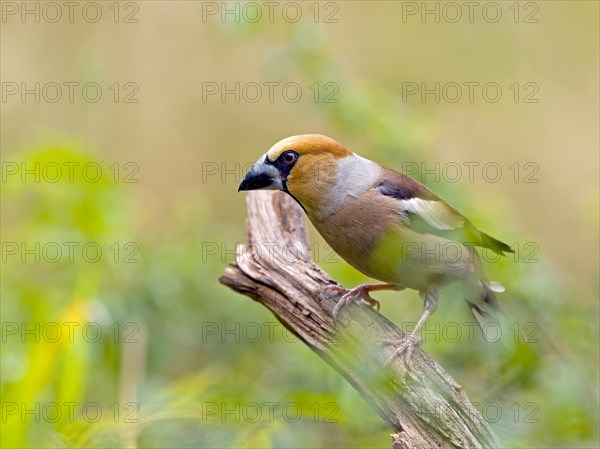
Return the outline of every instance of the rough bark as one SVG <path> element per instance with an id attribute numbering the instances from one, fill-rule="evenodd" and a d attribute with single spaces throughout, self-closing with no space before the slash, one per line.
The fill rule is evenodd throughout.
<path id="1" fill-rule="evenodd" d="M 279 321 L 296 335 L 320 357 L 340 373 L 393 429 L 392 448 L 502 448 L 498 438 L 483 417 L 471 403 L 461 386 L 449 376 L 445 370 L 420 348 L 415 348 L 409 366 L 401 356 L 388 366 L 384 365 L 394 348 L 381 344 L 380 340 L 400 339 L 403 332 L 367 304 L 352 303 L 342 308 L 337 323 L 332 320 L 332 310 L 342 294 L 330 287 L 337 284 L 310 259 L 307 231 L 303 211 L 290 197 L 281 192 L 253 191 L 247 194 L 248 217 L 246 223 L 249 243 L 239 246 L 235 264 L 226 270 L 220 281 L 234 290 L 251 297 L 267 307 Z"/>

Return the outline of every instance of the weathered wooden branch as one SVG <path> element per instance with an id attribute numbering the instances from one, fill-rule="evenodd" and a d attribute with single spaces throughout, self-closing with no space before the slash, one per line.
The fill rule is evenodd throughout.
<path id="1" fill-rule="evenodd" d="M 226 270 L 220 281 L 234 290 L 254 298 L 272 311 L 276 318 L 346 379 L 393 429 L 392 448 L 499 448 L 502 444 L 482 416 L 471 403 L 462 388 L 427 354 L 419 348 L 415 348 L 408 368 L 403 357 L 399 357 L 389 366 L 384 365 L 394 348 L 381 344 L 380 340 L 400 339 L 403 332 L 366 304 L 352 303 L 342 308 L 337 323 L 332 320 L 332 310 L 341 294 L 327 286 L 338 285 L 310 260 L 307 231 L 303 211 L 290 197 L 281 192 L 253 191 L 247 194 L 248 217 L 246 224 L 249 242 L 239 247 L 235 264 Z"/>

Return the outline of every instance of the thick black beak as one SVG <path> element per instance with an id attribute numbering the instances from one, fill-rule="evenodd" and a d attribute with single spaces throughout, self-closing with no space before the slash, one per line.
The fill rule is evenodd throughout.
<path id="1" fill-rule="evenodd" d="M 270 187 L 275 181 L 268 175 L 264 173 L 255 173 L 253 174 L 251 170 L 246 176 L 239 186 L 238 191 L 247 191 L 251 190 L 264 189 Z"/>
<path id="2" fill-rule="evenodd" d="M 265 156 L 257 161 L 239 185 L 238 191 L 244 191 L 261 189 L 282 190 L 283 186 L 279 170 L 271 164 L 267 164 Z"/>

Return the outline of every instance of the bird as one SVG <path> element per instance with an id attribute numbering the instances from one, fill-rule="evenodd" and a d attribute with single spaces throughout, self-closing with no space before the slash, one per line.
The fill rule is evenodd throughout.
<path id="1" fill-rule="evenodd" d="M 360 156 L 332 138 L 318 134 L 305 134 L 285 138 L 274 144 L 249 170 L 239 185 L 238 192 L 261 189 L 280 190 L 291 196 L 302 208 L 311 222 L 330 247 L 344 260 L 364 274 L 383 283 L 377 284 L 363 284 L 349 290 L 335 286 L 343 294 L 333 309 L 332 316 L 336 321 L 342 307 L 352 301 L 363 300 L 379 309 L 379 301 L 369 295 L 373 291 L 413 289 L 418 291 L 423 301 L 423 312 L 413 329 L 397 341 L 384 341 L 396 347 L 386 363 L 404 353 L 409 360 L 415 345 L 421 343 L 417 333 L 437 307 L 440 288 L 452 285 L 458 286 L 478 323 L 500 311 L 500 305 L 495 293 L 505 290 L 500 284 L 489 281 L 484 272 L 476 247 L 487 248 L 500 255 L 514 252 L 510 246 L 481 231 L 468 219 L 425 186 L 407 175 Z"/>

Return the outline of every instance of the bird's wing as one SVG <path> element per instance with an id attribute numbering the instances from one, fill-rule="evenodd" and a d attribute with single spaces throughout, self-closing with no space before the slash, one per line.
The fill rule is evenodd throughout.
<path id="1" fill-rule="evenodd" d="M 406 216 L 408 225 L 416 232 L 434 234 L 452 240 L 488 248 L 501 255 L 505 252 L 513 252 L 510 246 L 478 230 L 470 221 L 454 208 L 445 202 L 424 186 L 406 175 L 385 168 L 381 178 L 375 186 L 376 191 L 380 194 L 397 199 L 399 210 Z"/>

